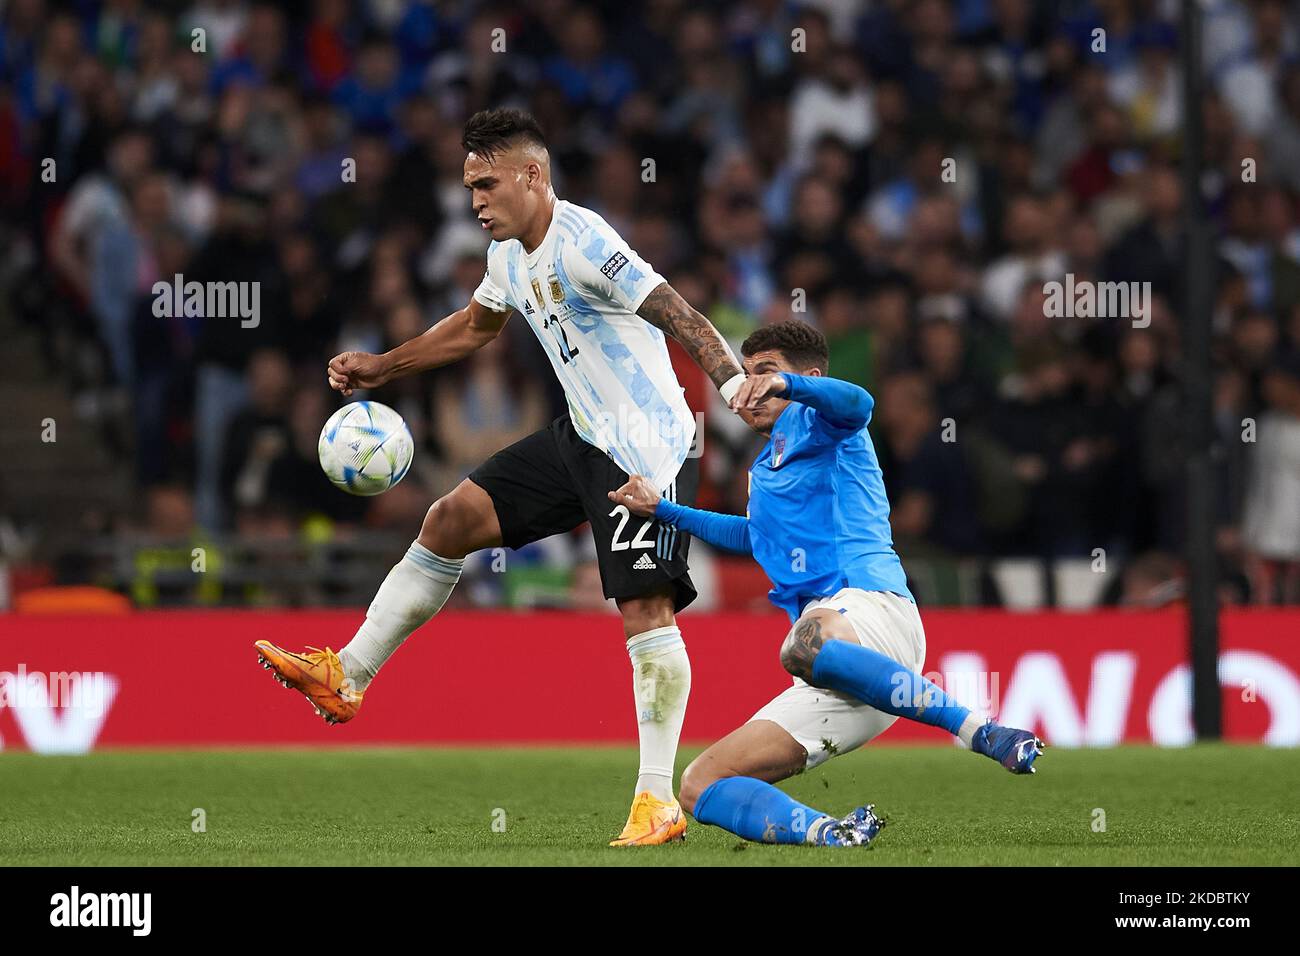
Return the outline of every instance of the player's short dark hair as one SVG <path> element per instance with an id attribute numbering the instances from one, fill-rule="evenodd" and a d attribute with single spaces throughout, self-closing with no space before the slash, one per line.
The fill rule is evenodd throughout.
<path id="1" fill-rule="evenodd" d="M 461 142 L 467 152 L 473 152 L 492 162 L 499 153 L 512 147 L 520 142 L 528 142 L 546 149 L 547 145 L 545 136 L 540 126 L 532 115 L 523 110 L 502 108 L 483 110 L 474 114 L 465 125 Z"/>
<path id="2" fill-rule="evenodd" d="M 797 320 L 789 320 L 761 327 L 747 337 L 741 345 L 742 356 L 749 357 L 763 351 L 777 350 L 793 365 L 800 368 L 816 367 L 825 374 L 829 369 L 829 347 L 825 336 L 810 324 Z"/>

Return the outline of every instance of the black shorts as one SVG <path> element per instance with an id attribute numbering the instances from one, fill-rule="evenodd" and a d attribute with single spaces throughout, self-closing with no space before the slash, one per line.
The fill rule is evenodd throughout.
<path id="1" fill-rule="evenodd" d="M 695 599 L 697 592 L 689 577 L 687 559 L 690 535 L 658 522 L 628 513 L 626 506 L 612 504 L 606 495 L 626 482 L 629 476 L 603 452 L 580 438 L 566 413 L 551 424 L 496 453 L 468 476 L 488 493 L 493 502 L 505 545 L 513 549 L 591 523 L 605 598 L 628 599 L 654 593 L 670 581 L 674 588 L 675 610 L 680 611 Z M 694 504 L 699 479 L 699 459 L 686 459 L 674 483 L 662 491 L 666 498 L 689 506 Z"/>

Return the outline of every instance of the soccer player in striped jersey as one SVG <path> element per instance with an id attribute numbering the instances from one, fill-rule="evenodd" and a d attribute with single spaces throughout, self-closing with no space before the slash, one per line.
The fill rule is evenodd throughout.
<path id="1" fill-rule="evenodd" d="M 353 719 L 371 679 L 405 639 L 440 610 L 459 578 L 467 553 L 503 545 L 514 548 L 591 523 L 605 596 L 616 601 L 631 662 L 640 742 L 640 768 L 628 821 L 614 845 L 654 845 L 683 837 L 687 821 L 673 791 L 674 760 L 690 687 L 690 665 L 675 615 L 697 596 L 686 566 L 690 536 L 655 520 L 635 518 L 625 506 L 608 502 L 607 491 L 639 473 L 668 499 L 692 504 L 698 481 L 698 460 L 689 456 L 695 424 L 669 360 L 666 335 L 679 342 L 730 402 L 745 376 L 723 337 L 596 213 L 555 197 L 546 140 L 533 117 L 517 110 L 489 110 L 474 115 L 464 128 L 464 180 L 475 214 L 490 238 L 485 277 L 469 303 L 419 336 L 382 355 L 346 351 L 329 361 L 329 384 L 344 395 L 463 359 L 498 336 L 512 313 L 519 313 L 533 330 L 565 391 L 569 411 L 545 428 L 498 452 L 429 509 L 416 541 L 384 580 L 354 638 L 336 655 L 329 649 L 298 654 L 259 640 L 259 657 L 281 682 L 304 693 L 329 723 Z M 539 647 L 536 653 L 564 653 L 561 649 Z"/>
<path id="2" fill-rule="evenodd" d="M 747 723 L 703 752 L 682 774 L 682 802 L 698 821 L 718 825 L 749 839 L 764 842 L 863 846 L 884 824 L 867 805 L 840 819 L 799 803 L 771 784 L 859 747 L 887 729 L 899 716 L 942 728 L 1014 773 L 1032 773 L 1043 743 L 1031 732 L 985 722 L 920 674 L 925 658 L 925 633 L 900 560 L 894 549 L 881 470 L 867 428 L 875 400 L 857 385 L 828 378 L 829 352 L 824 335 L 805 323 L 790 321 L 757 329 L 741 346 L 747 377 L 732 405 L 752 427 L 769 438 L 751 468 L 748 514 L 741 516 L 702 511 L 667 500 L 638 475 L 608 496 L 639 515 L 652 515 L 724 550 L 754 556 L 774 585 L 769 596 L 793 622 L 779 656 L 795 682 L 760 710 Z"/>

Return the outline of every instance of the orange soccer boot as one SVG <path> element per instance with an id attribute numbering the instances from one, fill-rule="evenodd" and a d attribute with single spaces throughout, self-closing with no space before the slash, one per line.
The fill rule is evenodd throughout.
<path id="1" fill-rule="evenodd" d="M 352 687 L 336 654 L 330 649 L 307 648 L 309 653 L 301 654 L 285 650 L 265 640 L 255 642 L 261 665 L 270 670 L 278 682 L 303 694 L 312 704 L 317 714 L 329 724 L 345 723 L 353 718 L 361 706 L 364 693 Z"/>
<path id="2" fill-rule="evenodd" d="M 638 846 L 655 845 L 684 840 L 688 822 L 677 799 L 666 802 L 657 799 L 648 792 L 640 792 L 634 799 L 627 822 L 621 834 L 611 842 L 610 846 Z"/>

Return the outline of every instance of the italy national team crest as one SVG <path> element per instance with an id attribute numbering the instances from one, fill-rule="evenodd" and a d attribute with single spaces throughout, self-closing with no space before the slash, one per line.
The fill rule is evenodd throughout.
<path id="1" fill-rule="evenodd" d="M 786 440 L 783 434 L 773 435 L 772 467 L 775 468 L 779 467 L 785 450 Z"/>

